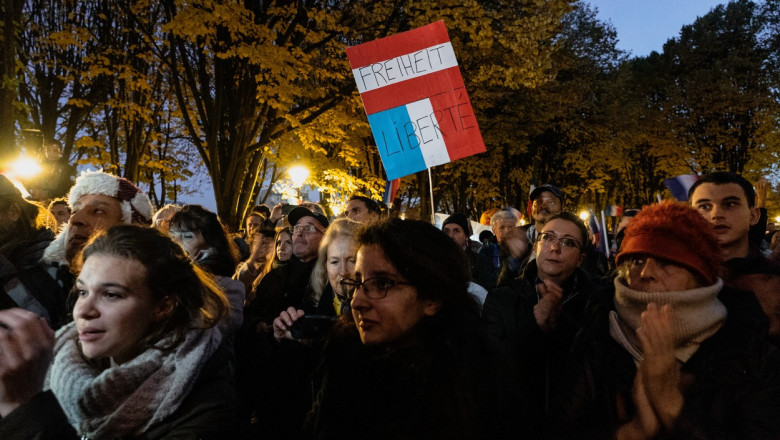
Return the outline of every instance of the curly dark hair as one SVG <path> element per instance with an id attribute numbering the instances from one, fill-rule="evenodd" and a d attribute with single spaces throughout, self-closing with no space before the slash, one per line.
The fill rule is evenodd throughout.
<path id="1" fill-rule="evenodd" d="M 360 246 L 375 245 L 380 247 L 388 259 L 409 282 L 415 286 L 421 299 L 431 300 L 441 302 L 442 306 L 440 312 L 450 307 L 476 310 L 476 301 L 468 292 L 470 277 L 470 268 L 465 253 L 456 243 L 440 230 L 431 224 L 422 221 L 393 218 L 367 226 L 358 232 L 357 242 Z"/>

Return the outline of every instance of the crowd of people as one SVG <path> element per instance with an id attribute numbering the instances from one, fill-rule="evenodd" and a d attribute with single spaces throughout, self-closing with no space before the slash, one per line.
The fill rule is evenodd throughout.
<path id="1" fill-rule="evenodd" d="M 239 232 L 231 235 L 215 213 L 199 205 L 166 205 L 155 212 L 148 197 L 129 180 L 99 171 L 79 175 L 66 199 L 52 200 L 48 207 L 28 201 L 5 176 L 0 175 L 0 438 L 5 439 L 461 439 L 780 439 L 780 256 L 751 183 L 734 173 L 716 172 L 702 176 L 691 188 L 688 202 L 665 201 L 626 212 L 616 231 L 613 258 L 599 253 L 583 220 L 566 210 L 565 192 L 553 185 L 540 185 L 529 194 L 530 225 L 521 225 L 517 210 L 499 208 L 484 216 L 492 229 L 474 241 L 469 216 L 454 212 L 438 228 L 428 222 L 387 217 L 379 203 L 365 196 L 352 195 L 342 216 L 330 218 L 318 203 L 253 207 Z"/>

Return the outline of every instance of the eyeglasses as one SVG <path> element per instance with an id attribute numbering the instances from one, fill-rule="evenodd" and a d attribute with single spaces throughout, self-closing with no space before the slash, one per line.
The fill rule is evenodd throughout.
<path id="1" fill-rule="evenodd" d="M 313 225 L 309 224 L 304 224 L 306 225 L 297 225 L 291 228 L 292 229 L 292 233 L 305 234 L 310 234 L 316 231 L 322 233 L 324 233 L 323 232 Z"/>
<path id="2" fill-rule="evenodd" d="M 350 299 L 358 289 L 363 288 L 363 292 L 369 299 L 381 299 L 385 297 L 390 289 L 392 289 L 400 285 L 413 285 L 410 283 L 381 277 L 379 278 L 372 278 L 361 281 L 346 278 L 341 280 L 340 284 L 345 290 L 354 292 L 348 295 Z"/>
<path id="3" fill-rule="evenodd" d="M 581 245 L 579 241 L 573 238 L 563 237 L 557 237 L 554 233 L 548 232 L 543 232 L 538 236 L 537 241 L 547 246 L 558 245 L 562 247 L 569 248 L 576 248 L 581 249 Z"/>
<path id="4" fill-rule="evenodd" d="M 538 198 L 533 201 L 532 205 L 535 206 L 547 205 L 552 206 L 556 206 L 559 204 L 559 200 L 554 198 Z"/>

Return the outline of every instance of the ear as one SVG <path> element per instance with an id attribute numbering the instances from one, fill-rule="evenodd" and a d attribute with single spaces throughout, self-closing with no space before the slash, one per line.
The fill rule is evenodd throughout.
<path id="1" fill-rule="evenodd" d="M 439 310 L 441 306 L 441 301 L 425 300 L 423 302 L 423 312 L 425 316 L 434 316 Z"/>
<path id="2" fill-rule="evenodd" d="M 753 226 L 757 224 L 760 218 L 760 209 L 761 208 L 753 206 L 755 207 L 750 208 L 750 225 Z"/>
<path id="3" fill-rule="evenodd" d="M 14 222 L 18 221 L 21 215 L 21 207 L 15 202 L 13 202 L 8 206 L 7 211 L 7 215 L 8 215 L 11 222 Z"/>
<path id="4" fill-rule="evenodd" d="M 161 299 L 158 305 L 157 309 L 155 313 L 155 321 L 158 322 L 163 320 L 170 316 L 173 312 L 176 304 L 176 300 L 171 296 L 167 295 Z"/>
<path id="5" fill-rule="evenodd" d="M 582 263 L 583 263 L 586 258 L 587 255 L 583 252 L 582 254 L 581 252 L 578 260 L 577 267 L 580 267 Z"/>

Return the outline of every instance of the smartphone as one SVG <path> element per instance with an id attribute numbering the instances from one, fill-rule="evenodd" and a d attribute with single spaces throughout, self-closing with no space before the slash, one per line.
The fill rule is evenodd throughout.
<path id="1" fill-rule="evenodd" d="M 296 321 L 295 321 L 290 328 L 291 336 L 295 339 L 314 339 L 324 336 L 330 329 L 338 317 L 323 315 L 305 315 Z"/>

